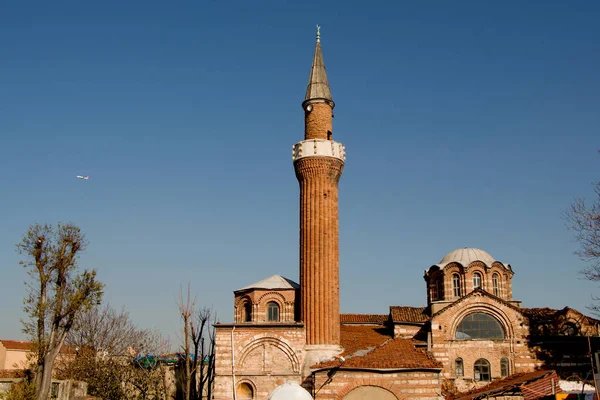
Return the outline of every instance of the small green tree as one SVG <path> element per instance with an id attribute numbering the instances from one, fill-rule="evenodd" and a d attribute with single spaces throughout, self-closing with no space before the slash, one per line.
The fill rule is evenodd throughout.
<path id="1" fill-rule="evenodd" d="M 56 229 L 49 225 L 34 224 L 26 231 L 17 247 L 17 252 L 26 258 L 19 263 L 25 267 L 30 278 L 27 283 L 28 293 L 24 300 L 24 310 L 30 319 L 23 321 L 24 332 L 30 336 L 35 346 L 35 395 L 38 400 L 46 400 L 50 392 L 53 366 L 67 335 L 73 326 L 78 316 L 93 305 L 100 302 L 103 294 L 103 284 L 96 280 L 96 270 L 79 270 L 78 264 L 79 255 L 86 247 L 86 240 L 79 227 L 70 223 L 58 224 Z"/>
<path id="2" fill-rule="evenodd" d="M 22 381 L 14 383 L 9 390 L 3 393 L 0 393 L 0 400 L 35 400 L 35 388 L 34 383 L 26 379 Z"/>

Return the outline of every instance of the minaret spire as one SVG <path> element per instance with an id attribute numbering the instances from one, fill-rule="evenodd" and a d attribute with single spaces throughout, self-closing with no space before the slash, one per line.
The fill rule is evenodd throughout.
<path id="1" fill-rule="evenodd" d="M 320 26 L 317 25 L 316 45 L 313 60 L 309 81 L 303 106 L 305 109 L 308 104 L 318 102 L 328 102 L 332 109 L 334 106 L 327 77 L 325 65 L 323 58 L 321 46 L 320 42 L 321 42 Z"/>
<path id="2" fill-rule="evenodd" d="M 306 97 L 303 103 L 305 118 L 305 130 L 304 139 L 293 146 L 293 159 L 295 172 L 300 186 L 300 305 L 300 317 L 306 328 L 306 351 L 303 370 L 308 375 L 310 366 L 324 359 L 330 358 L 341 352 L 340 339 L 339 262 L 338 184 L 341 177 L 345 161 L 345 149 L 342 144 L 333 140 L 332 121 L 334 104 L 331 97 L 320 44 L 320 27 L 317 25 L 317 40 Z"/>

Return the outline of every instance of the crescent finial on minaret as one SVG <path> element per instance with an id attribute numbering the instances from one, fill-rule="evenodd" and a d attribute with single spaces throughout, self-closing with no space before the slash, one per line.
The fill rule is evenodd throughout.
<path id="1" fill-rule="evenodd" d="M 319 43 L 320 43 L 320 28 L 321 28 L 317 23 L 316 28 L 317 26 L 316 42 Z"/>

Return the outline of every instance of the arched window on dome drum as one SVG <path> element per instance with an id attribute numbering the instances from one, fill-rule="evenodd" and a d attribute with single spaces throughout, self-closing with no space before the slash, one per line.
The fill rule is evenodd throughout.
<path id="1" fill-rule="evenodd" d="M 279 306 L 277 303 L 273 302 L 269 302 L 267 305 L 267 321 L 272 322 L 278 322 L 279 320 Z"/>
<path id="2" fill-rule="evenodd" d="M 250 302 L 246 302 L 244 305 L 244 322 L 251 322 L 252 306 Z"/>
<path id="3" fill-rule="evenodd" d="M 473 287 L 474 291 L 475 289 L 482 288 L 482 277 L 480 273 L 479 272 L 475 272 L 473 275 Z"/>
<path id="4" fill-rule="evenodd" d="M 498 297 L 500 296 L 499 285 L 499 275 L 496 273 L 495 272 L 492 276 L 492 282 L 493 290 L 493 294 Z"/>
<path id="5" fill-rule="evenodd" d="M 475 381 L 490 381 L 491 374 L 490 369 L 490 364 L 488 360 L 482 358 L 477 360 L 474 365 L 474 377 Z"/>
<path id="6" fill-rule="evenodd" d="M 441 277 L 437 277 L 435 283 L 437 295 L 437 300 L 443 300 L 444 296 L 444 294 L 443 281 Z"/>
<path id="7" fill-rule="evenodd" d="M 501 377 L 507 377 L 509 374 L 509 362 L 508 358 L 504 357 L 502 358 L 501 359 L 500 365 L 501 369 Z"/>
<path id="8" fill-rule="evenodd" d="M 251 385 L 245 382 L 238 384 L 236 391 L 236 398 L 239 400 L 250 400 L 254 399 L 254 393 L 253 389 Z"/>
<path id="9" fill-rule="evenodd" d="M 437 278 L 434 278 L 433 281 L 431 281 L 430 285 L 431 301 L 435 301 L 439 299 L 438 286 L 437 282 Z"/>
<path id="10" fill-rule="evenodd" d="M 455 374 L 457 377 L 461 377 L 464 376 L 464 368 L 463 359 L 461 358 L 457 358 L 455 361 Z"/>
<path id="11" fill-rule="evenodd" d="M 460 275 L 458 274 L 453 274 L 452 277 L 453 291 L 453 295 L 456 299 L 457 298 L 461 296 L 461 288 Z"/>
<path id="12" fill-rule="evenodd" d="M 468 315 L 460 322 L 457 328 L 455 338 L 458 340 L 501 340 L 505 339 L 505 334 L 501 324 L 497 319 L 488 314 L 477 312 Z"/>

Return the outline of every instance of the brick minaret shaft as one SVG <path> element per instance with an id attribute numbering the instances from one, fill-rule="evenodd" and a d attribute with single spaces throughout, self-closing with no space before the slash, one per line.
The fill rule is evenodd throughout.
<path id="1" fill-rule="evenodd" d="M 302 104 L 305 114 L 305 139 L 294 146 L 294 166 L 300 189 L 300 293 L 301 301 L 300 316 L 306 327 L 306 345 L 339 346 L 340 342 L 339 260 L 338 191 L 338 183 L 342 173 L 345 158 L 343 145 L 332 140 L 332 122 L 334 103 L 331 96 L 322 55 L 319 32 L 317 40 L 311 72 L 305 100 Z"/>

